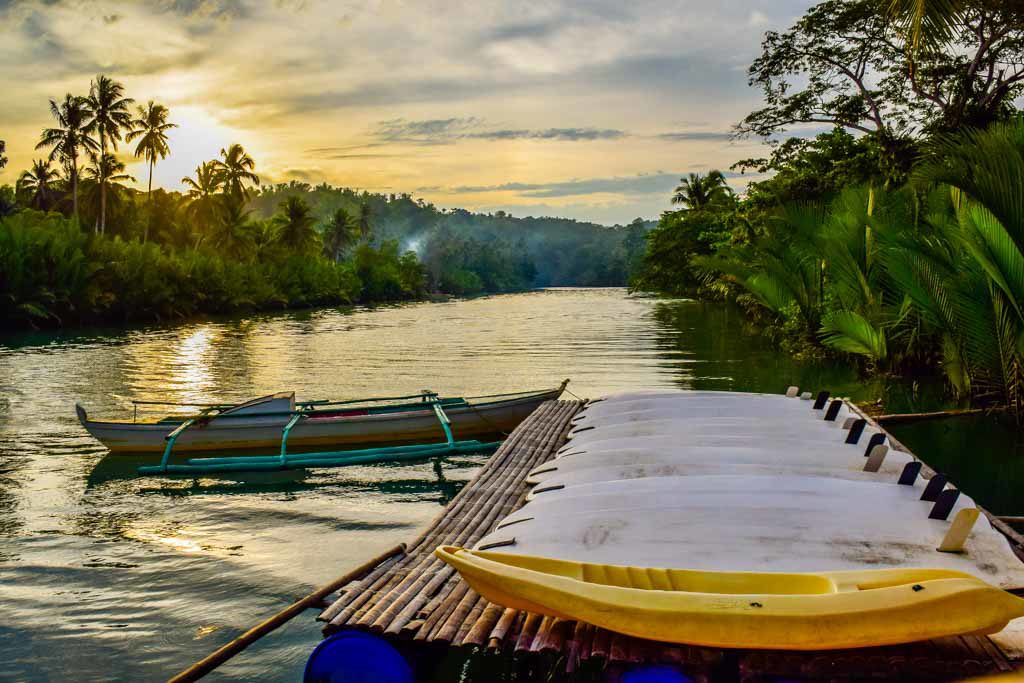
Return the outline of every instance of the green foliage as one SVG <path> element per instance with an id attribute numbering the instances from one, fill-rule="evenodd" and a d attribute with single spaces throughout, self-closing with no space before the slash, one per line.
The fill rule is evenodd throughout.
<path id="1" fill-rule="evenodd" d="M 166 319 L 202 313 L 224 313 L 239 310 L 354 303 L 362 294 L 362 286 L 350 264 L 337 264 L 320 256 L 288 252 L 262 260 L 241 260 L 225 257 L 221 250 L 203 247 L 169 250 L 153 242 L 126 241 L 118 236 L 91 236 L 81 230 L 75 221 L 56 215 L 26 210 L 0 220 L 0 313 L 9 326 L 57 324 L 80 322 Z M 415 281 L 416 265 L 389 253 L 399 283 L 392 299 L 404 299 L 422 294 L 422 282 Z"/>
<path id="2" fill-rule="evenodd" d="M 292 250 L 302 253 L 307 253 L 319 250 L 321 243 L 320 236 L 315 227 L 316 220 L 312 213 L 309 205 L 302 197 L 292 196 L 283 200 L 279 207 L 279 212 L 273 219 L 277 232 L 277 239 L 284 245 Z"/>
<path id="3" fill-rule="evenodd" d="M 876 363 L 885 361 L 888 356 L 885 332 L 855 311 L 842 310 L 829 312 L 822 321 L 821 334 L 824 343 L 840 351 L 861 355 Z"/>
<path id="4" fill-rule="evenodd" d="M 680 184 L 676 189 L 672 200 L 672 204 L 681 204 L 690 210 L 699 210 L 725 206 L 731 203 L 734 197 L 732 191 L 727 184 L 724 174 L 717 170 L 712 170 L 706 176 L 702 176 L 698 173 L 691 173 L 685 178 L 681 179 Z"/>
<path id="5" fill-rule="evenodd" d="M 426 274 L 413 253 L 399 254 L 398 242 L 393 240 L 385 241 L 378 250 L 365 242 L 356 248 L 353 258 L 353 265 L 362 287 L 359 300 L 363 302 L 393 301 L 421 297 L 426 291 Z"/>
<path id="6" fill-rule="evenodd" d="M 458 209 L 443 210 L 407 194 L 375 194 L 322 184 L 314 186 L 299 182 L 260 187 L 248 203 L 258 218 L 270 218 L 283 200 L 290 196 L 300 196 L 307 202 L 320 225 L 330 226 L 338 209 L 344 211 L 357 238 L 377 244 L 387 240 L 397 240 L 403 250 L 413 249 L 426 262 L 431 273 L 432 286 L 446 292 L 456 293 L 445 288 L 443 270 L 467 270 L 477 273 L 484 291 L 504 291 L 529 287 L 569 285 L 586 286 L 621 286 L 628 282 L 643 255 L 642 241 L 637 239 L 651 227 L 650 223 L 641 221 L 630 226 L 608 227 L 561 218 L 541 217 L 516 218 L 503 213 L 481 214 Z M 490 275 L 480 269 L 482 260 L 475 255 L 468 258 L 477 265 L 467 266 L 457 247 L 471 243 L 501 255 L 500 266 Z M 346 234 L 340 252 L 350 251 L 355 241 Z M 518 273 L 528 273 L 531 265 L 535 275 L 524 281 Z M 328 230 L 324 229 L 325 247 L 329 250 Z"/>
<path id="7" fill-rule="evenodd" d="M 746 159 L 738 162 L 731 168 L 742 171 L 753 171 L 760 174 L 772 173 L 770 178 L 751 182 L 744 203 L 753 208 L 767 210 L 788 202 L 805 201 L 811 198 L 828 201 L 834 198 L 845 188 L 866 183 L 879 175 L 882 166 L 881 151 L 873 138 L 869 136 L 855 137 L 841 128 L 835 128 L 812 138 L 790 138 L 773 147 L 769 157 Z"/>
<path id="8" fill-rule="evenodd" d="M 633 275 L 630 287 L 636 290 L 658 291 L 681 295 L 693 295 L 703 280 L 703 269 L 693 267 L 700 258 L 709 256 L 732 242 L 735 220 L 731 213 L 732 204 L 709 202 L 705 208 L 684 210 L 664 213 L 654 229 L 646 233 L 646 251 Z"/>

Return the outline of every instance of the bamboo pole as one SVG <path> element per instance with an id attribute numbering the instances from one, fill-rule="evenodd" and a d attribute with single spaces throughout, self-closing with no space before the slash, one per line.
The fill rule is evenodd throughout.
<path id="1" fill-rule="evenodd" d="M 880 424 L 907 423 L 927 420 L 957 417 L 970 416 L 995 412 L 1001 412 L 1001 410 L 993 408 L 992 409 L 970 408 L 972 409 L 957 409 L 917 413 L 893 414 L 879 415 L 874 418 Z"/>
<path id="2" fill-rule="evenodd" d="M 995 519 L 996 519 L 1002 522 L 1011 524 L 1016 523 L 1024 523 L 1024 516 L 1016 516 L 998 515 L 994 515 Z"/>
<path id="3" fill-rule="evenodd" d="M 168 683 L 187 683 L 198 680 L 245 649 L 250 645 L 287 622 L 309 607 L 318 606 L 328 595 L 373 569 L 380 563 L 405 550 L 405 544 L 399 544 L 365 562 L 245 632 L 206 657 L 168 680 Z"/>

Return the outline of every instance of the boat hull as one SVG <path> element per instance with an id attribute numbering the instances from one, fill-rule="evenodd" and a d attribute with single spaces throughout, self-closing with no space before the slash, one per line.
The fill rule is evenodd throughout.
<path id="1" fill-rule="evenodd" d="M 425 408 L 391 413 L 333 416 L 311 416 L 295 424 L 288 437 L 289 452 L 313 449 L 440 442 L 445 441 L 445 434 L 431 406 L 425 403 Z M 174 445 L 174 453 L 218 452 L 223 451 L 272 452 L 281 448 L 282 431 L 289 419 L 288 415 L 255 416 L 218 420 L 214 417 L 205 423 L 192 426 L 180 434 Z M 455 437 L 461 440 L 490 436 L 499 436 L 512 430 L 544 401 L 558 399 L 562 389 L 553 389 L 507 399 L 471 403 L 445 408 Z M 115 454 L 159 454 L 165 449 L 165 437 L 176 427 L 176 423 L 148 423 L 91 421 L 80 412 L 81 423 L 90 434 Z"/>
<path id="2" fill-rule="evenodd" d="M 581 621 L 627 635 L 659 641 L 725 648 L 802 650 L 824 650 L 892 645 L 954 635 L 995 633 L 1003 629 L 1011 619 L 1024 616 L 1024 601 L 967 574 L 938 569 L 889 569 L 818 574 L 724 573 L 598 565 L 444 547 L 435 551 L 439 558 L 455 568 L 475 591 L 498 605 L 563 619 Z"/>

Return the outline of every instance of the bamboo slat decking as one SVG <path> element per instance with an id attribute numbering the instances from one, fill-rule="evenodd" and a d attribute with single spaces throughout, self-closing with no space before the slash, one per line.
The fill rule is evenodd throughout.
<path id="1" fill-rule="evenodd" d="M 552 401 L 543 404 L 514 431 L 477 474 L 404 553 L 389 558 L 360 579 L 343 588 L 336 601 L 320 614 L 319 619 L 326 622 L 325 634 L 345 629 L 361 629 L 410 642 L 458 647 L 468 646 L 523 655 L 530 653 L 555 653 L 564 656 L 566 669 L 572 671 L 582 662 L 596 658 L 615 665 L 645 662 L 674 663 L 702 682 L 710 679 L 714 672 L 726 667 L 742 681 L 751 683 L 775 677 L 798 676 L 813 680 L 849 681 L 869 678 L 895 680 L 954 680 L 982 673 L 1012 671 L 1015 667 L 989 638 L 972 636 L 945 638 L 906 646 L 823 652 L 730 651 L 653 642 L 617 634 L 586 624 L 550 618 L 497 606 L 475 594 L 455 571 L 434 557 L 433 550 L 442 544 L 470 547 L 523 502 L 527 489 L 524 479 L 533 468 L 551 458 L 565 441 L 571 418 L 585 405 L 579 401 Z"/>

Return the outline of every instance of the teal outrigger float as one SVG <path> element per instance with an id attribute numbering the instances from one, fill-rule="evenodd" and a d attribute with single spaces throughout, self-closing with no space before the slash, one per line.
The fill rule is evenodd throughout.
<path id="1" fill-rule="evenodd" d="M 497 437 L 510 432 L 542 402 L 558 398 L 568 383 L 567 379 L 556 389 L 464 398 L 442 398 L 432 390 L 405 396 L 334 401 L 295 401 L 293 392 L 275 394 L 239 404 L 206 404 L 195 416 L 168 418 L 154 422 L 90 420 L 83 406 L 75 405 L 79 420 L 86 430 L 116 454 L 162 454 L 160 464 L 140 467 L 138 471 L 144 474 L 189 474 L 256 471 L 264 472 L 397 461 L 493 450 L 500 442 L 467 437 Z M 182 464 L 170 462 L 174 453 L 246 451 L 241 455 L 193 458 Z M 289 453 L 289 446 L 297 446 L 306 452 Z M 276 450 L 274 455 L 253 454 Z"/>

